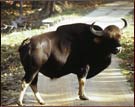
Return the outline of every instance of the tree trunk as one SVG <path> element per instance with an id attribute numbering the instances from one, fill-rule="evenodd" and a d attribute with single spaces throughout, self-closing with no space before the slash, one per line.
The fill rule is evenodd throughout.
<path id="1" fill-rule="evenodd" d="M 23 0 L 20 0 L 20 7 L 19 12 L 21 17 L 23 14 L 23 9 L 22 4 L 23 6 L 22 2 L 23 4 Z"/>
<path id="2" fill-rule="evenodd" d="M 54 10 L 54 5 L 55 1 L 44 1 L 43 5 L 44 3 L 41 13 L 46 15 L 43 16 L 47 17 L 51 16 L 53 14 Z"/>

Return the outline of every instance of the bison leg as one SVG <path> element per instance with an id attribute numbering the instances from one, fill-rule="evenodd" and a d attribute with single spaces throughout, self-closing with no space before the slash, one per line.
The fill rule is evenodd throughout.
<path id="1" fill-rule="evenodd" d="M 38 75 L 37 73 L 36 77 L 35 77 L 30 85 L 31 89 L 32 89 L 37 100 L 40 104 L 45 104 L 44 100 L 42 99 L 37 89 L 37 83 L 38 79 Z"/>
<path id="2" fill-rule="evenodd" d="M 79 91 L 78 95 L 79 93 L 79 98 L 82 100 L 89 100 L 89 98 L 85 96 L 85 87 L 86 79 L 89 69 L 89 65 L 87 65 L 81 70 L 81 74 L 79 76 L 78 74 L 79 87 Z"/>
<path id="3" fill-rule="evenodd" d="M 34 79 L 38 72 L 37 73 L 38 70 L 35 71 L 37 72 L 26 72 L 22 82 L 21 89 L 22 87 L 21 91 L 17 104 L 21 106 L 23 106 L 22 100 L 23 102 L 24 95 L 26 91 L 26 90 L 31 83 L 33 79 Z"/>
<path id="4" fill-rule="evenodd" d="M 24 81 L 22 81 L 21 89 L 22 87 L 21 92 L 19 98 L 17 103 L 18 103 L 19 106 L 23 106 L 23 105 L 22 101 L 26 90 L 29 85 L 29 83 L 27 83 Z"/>

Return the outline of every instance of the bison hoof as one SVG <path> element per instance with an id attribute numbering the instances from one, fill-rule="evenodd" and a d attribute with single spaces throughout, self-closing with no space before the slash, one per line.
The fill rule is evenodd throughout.
<path id="1" fill-rule="evenodd" d="M 17 102 L 18 106 L 24 106 L 22 102 L 18 101 Z"/>
<path id="2" fill-rule="evenodd" d="M 44 105 L 45 105 L 45 102 L 44 101 L 40 101 L 39 104 Z"/>
<path id="3" fill-rule="evenodd" d="M 89 98 L 84 95 L 83 96 L 79 96 L 80 99 L 83 100 L 89 100 Z"/>

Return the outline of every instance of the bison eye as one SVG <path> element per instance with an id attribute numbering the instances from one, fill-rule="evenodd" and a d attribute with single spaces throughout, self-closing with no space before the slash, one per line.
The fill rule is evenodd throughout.
<path id="1" fill-rule="evenodd" d="M 94 37 L 94 42 L 98 44 L 101 43 L 102 39 L 101 41 L 101 38 L 96 37 L 95 39 Z"/>
<path id="2" fill-rule="evenodd" d="M 121 37 L 120 33 L 119 35 L 118 33 L 115 37 L 116 40 L 119 40 Z"/>

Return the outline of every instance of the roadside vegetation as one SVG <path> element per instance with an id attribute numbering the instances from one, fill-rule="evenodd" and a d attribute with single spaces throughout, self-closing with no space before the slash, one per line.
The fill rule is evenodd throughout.
<path id="1" fill-rule="evenodd" d="M 120 57 L 122 60 L 120 65 L 122 69 L 123 68 L 122 72 L 126 77 L 129 83 L 130 81 L 132 89 L 133 91 L 134 89 L 134 37 L 131 37 L 126 36 L 122 37 L 122 43 L 123 49 L 122 53 L 121 53 L 117 56 Z M 128 29 L 131 30 L 132 29 L 133 31 L 133 27 Z M 125 32 L 125 34 L 128 34 L 128 32 Z M 133 33 L 129 33 L 130 35 Z"/>
<path id="2" fill-rule="evenodd" d="M 121 63 L 120 65 L 122 69 L 123 67 L 123 71 L 122 72 L 126 77 L 128 81 L 129 82 L 130 82 L 132 89 L 133 91 L 134 89 L 134 13 L 133 13 L 134 11 L 130 12 L 125 18 L 129 21 L 129 24 L 127 28 L 124 32 L 124 36 L 123 34 L 122 39 L 121 41 L 123 49 L 121 53 L 117 55 L 119 56 L 118 57 L 122 59 Z"/>

